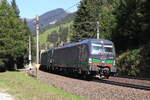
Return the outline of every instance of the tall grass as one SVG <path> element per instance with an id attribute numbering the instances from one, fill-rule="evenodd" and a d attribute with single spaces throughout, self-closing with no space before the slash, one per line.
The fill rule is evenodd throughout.
<path id="1" fill-rule="evenodd" d="M 0 92 L 8 93 L 12 95 L 16 100 L 85 100 L 85 99 L 71 94 L 54 87 L 41 83 L 31 77 L 28 76 L 23 73 L 15 72 L 6 72 L 4 73 L 0 73 Z"/>

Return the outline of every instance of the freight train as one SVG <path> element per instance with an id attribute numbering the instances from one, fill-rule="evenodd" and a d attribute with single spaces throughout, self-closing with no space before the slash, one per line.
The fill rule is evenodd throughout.
<path id="1" fill-rule="evenodd" d="M 56 72 L 54 71 L 61 72 L 67 72 L 75 74 L 79 74 L 80 77 L 85 76 L 85 77 L 89 76 L 93 76 L 100 75 L 98 76 L 109 78 L 109 76 L 115 73 L 116 73 L 115 60 L 116 55 L 115 52 L 115 48 L 113 42 L 108 40 L 98 39 L 87 39 L 77 43 L 70 43 L 65 45 L 61 47 L 52 48 L 42 53 L 41 54 L 41 65 L 47 69 L 49 71 Z"/>

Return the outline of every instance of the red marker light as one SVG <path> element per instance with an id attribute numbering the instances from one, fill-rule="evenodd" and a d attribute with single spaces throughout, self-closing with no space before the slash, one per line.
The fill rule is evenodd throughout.
<path id="1" fill-rule="evenodd" d="M 112 64 L 105 64 L 105 66 L 109 66 L 110 67 L 114 65 Z"/>

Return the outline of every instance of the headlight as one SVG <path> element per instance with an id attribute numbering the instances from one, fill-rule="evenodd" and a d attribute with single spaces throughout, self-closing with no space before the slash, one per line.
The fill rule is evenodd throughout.
<path id="1" fill-rule="evenodd" d="M 114 59 L 113 66 L 115 66 L 116 62 L 115 64 L 115 60 Z"/>
<path id="2" fill-rule="evenodd" d="M 89 58 L 89 63 L 92 63 L 92 58 Z"/>
<path id="3" fill-rule="evenodd" d="M 104 59 L 102 62 L 103 63 L 105 63 Z"/>

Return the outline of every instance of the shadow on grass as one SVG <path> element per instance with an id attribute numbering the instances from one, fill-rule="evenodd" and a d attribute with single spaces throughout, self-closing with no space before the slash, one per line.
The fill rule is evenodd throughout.
<path id="1" fill-rule="evenodd" d="M 46 68 L 46 66 L 40 66 L 39 70 L 47 73 L 55 74 L 56 75 L 60 75 L 66 77 L 75 79 L 80 80 L 88 81 L 92 81 L 92 77 L 90 75 L 88 78 L 86 77 L 87 78 L 83 77 L 81 76 L 83 75 L 76 73 L 70 73 L 66 71 L 62 72 L 64 71 L 54 71 L 56 72 L 48 71 Z"/>
<path id="2" fill-rule="evenodd" d="M 2 67 L 0 67 L 0 74 L 2 72 L 6 72 L 6 69 Z"/>

